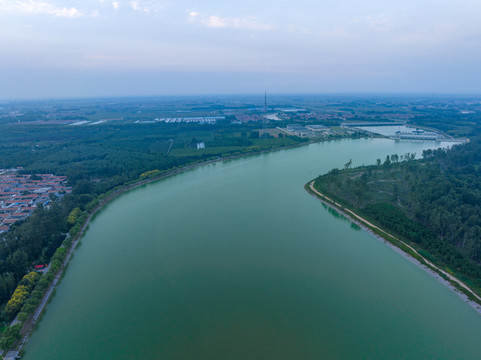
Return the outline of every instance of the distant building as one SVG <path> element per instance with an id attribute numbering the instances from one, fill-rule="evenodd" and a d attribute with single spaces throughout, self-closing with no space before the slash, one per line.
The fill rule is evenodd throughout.
<path id="1" fill-rule="evenodd" d="M 329 128 L 323 125 L 306 125 L 306 128 L 312 131 L 317 132 L 328 132 L 329 130 Z"/>
<path id="2" fill-rule="evenodd" d="M 205 143 L 203 142 L 198 142 L 197 145 L 197 149 L 204 149 L 205 147 Z"/>
<path id="3" fill-rule="evenodd" d="M 8 231 L 9 227 L 13 224 L 31 215 L 36 209 L 39 204 L 47 206 L 50 201 L 50 196 L 53 195 L 58 198 L 61 194 L 70 193 L 72 189 L 66 186 L 67 180 L 66 176 L 57 176 L 50 174 L 37 174 L 33 177 L 27 174 L 20 174 L 16 173 L 17 169 L 9 169 L 11 170 L 0 169 L 0 234 Z"/>
<path id="4" fill-rule="evenodd" d="M 151 121 L 152 122 L 178 123 L 189 123 L 210 124 L 214 124 L 219 120 L 225 120 L 225 116 L 209 116 L 205 117 L 201 116 L 202 117 L 189 117 L 167 118 L 157 118 Z M 139 123 L 146 123 L 149 121 L 136 121 Z"/>
<path id="5" fill-rule="evenodd" d="M 305 127 L 301 125 L 295 124 L 290 124 L 288 125 L 287 126 L 287 132 L 293 135 L 299 136 L 302 137 L 309 137 L 314 135 L 313 131 L 308 129 Z"/>
<path id="6" fill-rule="evenodd" d="M 426 140 L 437 141 L 441 139 L 442 138 L 439 134 L 432 132 L 428 132 L 421 130 L 415 130 L 411 132 L 404 132 L 398 131 L 394 134 L 396 139 L 417 140 Z"/>

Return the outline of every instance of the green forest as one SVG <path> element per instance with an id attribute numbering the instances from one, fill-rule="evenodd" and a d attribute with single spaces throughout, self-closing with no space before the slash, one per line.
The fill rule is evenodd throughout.
<path id="1" fill-rule="evenodd" d="M 424 256 L 471 285 L 476 292 L 481 293 L 481 137 L 477 137 L 468 143 L 454 146 L 450 149 L 424 150 L 421 159 L 415 160 L 415 154 L 393 155 L 376 161 L 376 165 L 351 168 L 351 161 L 347 162 L 343 169 L 334 169 L 315 180 L 315 188 L 345 206 L 353 209 L 395 235 L 410 243 Z"/>

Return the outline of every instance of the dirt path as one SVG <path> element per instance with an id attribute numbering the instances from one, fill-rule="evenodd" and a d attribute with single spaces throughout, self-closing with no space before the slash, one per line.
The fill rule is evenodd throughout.
<path id="1" fill-rule="evenodd" d="M 323 194 L 318 191 L 314 188 L 314 181 L 311 181 L 309 185 L 310 190 L 321 198 L 325 200 L 351 216 L 358 221 L 363 225 L 367 225 L 369 228 L 378 230 L 380 232 L 395 239 L 400 242 L 411 250 L 425 262 L 428 266 L 444 275 L 449 279 L 464 289 L 468 292 L 480 302 L 481 302 L 481 297 L 474 293 L 469 286 L 464 283 L 457 278 L 442 269 L 441 269 L 425 258 L 421 255 L 410 245 L 389 233 L 368 221 L 351 210 L 342 206 Z M 407 252 L 406 255 L 411 256 Z"/>

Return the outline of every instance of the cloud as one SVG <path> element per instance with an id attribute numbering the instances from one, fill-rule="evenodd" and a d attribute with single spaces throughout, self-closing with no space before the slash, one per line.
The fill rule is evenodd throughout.
<path id="1" fill-rule="evenodd" d="M 18 1 L 0 0 L 0 12 L 12 13 L 25 14 L 42 14 L 55 16 L 60 17 L 74 18 L 84 16 L 84 14 L 75 7 L 66 8 L 68 7 L 58 7 L 49 3 L 32 0 L 24 1 Z"/>
<path id="2" fill-rule="evenodd" d="M 118 10 L 119 8 L 119 2 L 117 1 L 113 1 L 112 4 L 112 6 L 114 10 Z"/>
<path id="3" fill-rule="evenodd" d="M 163 9 L 163 5 L 158 3 L 158 2 L 142 0 L 133 0 L 135 1 L 130 1 L 130 5 L 133 10 L 145 13 L 157 12 Z"/>
<path id="4" fill-rule="evenodd" d="M 274 30 L 275 26 L 272 24 L 265 23 L 258 21 L 253 17 L 221 17 L 214 15 L 204 15 L 194 11 L 189 11 L 189 20 L 203 25 L 212 28 L 234 28 L 261 31 L 265 31 Z"/>

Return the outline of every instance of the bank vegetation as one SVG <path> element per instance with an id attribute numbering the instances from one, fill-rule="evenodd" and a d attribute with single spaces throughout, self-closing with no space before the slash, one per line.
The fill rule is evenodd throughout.
<path id="1" fill-rule="evenodd" d="M 334 169 L 316 179 L 314 185 L 315 189 L 342 205 L 360 215 L 413 247 L 423 257 L 464 282 L 477 294 L 481 294 L 481 138 L 476 138 L 467 144 L 455 145 L 450 149 L 424 150 L 421 159 L 416 160 L 415 154 L 393 155 L 377 160 L 375 165 L 351 168 L 351 161 L 347 162 L 343 169 Z"/>

